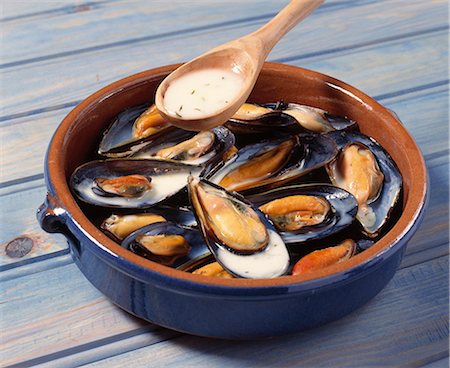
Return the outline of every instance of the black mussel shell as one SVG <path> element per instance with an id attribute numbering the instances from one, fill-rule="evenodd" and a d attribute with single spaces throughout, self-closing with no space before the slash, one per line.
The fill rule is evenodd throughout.
<path id="1" fill-rule="evenodd" d="M 107 235 L 117 242 L 121 242 L 123 238 L 118 238 L 117 233 L 123 231 L 118 222 L 123 221 L 127 219 L 128 224 L 130 220 L 130 216 L 136 216 L 155 215 L 155 218 L 162 217 L 167 221 L 172 222 L 185 227 L 196 227 L 197 225 L 195 217 L 191 209 L 184 207 L 174 207 L 166 205 L 158 205 L 150 208 L 150 209 L 137 211 L 134 209 L 116 209 L 112 214 L 109 209 L 101 218 L 98 218 L 96 222 L 98 227 L 102 229 Z M 128 225 L 125 229 L 127 230 L 136 226 L 136 224 Z"/>
<path id="2" fill-rule="evenodd" d="M 199 132 L 186 131 L 181 129 L 174 129 L 159 137 L 145 144 L 130 156 L 132 158 L 149 159 L 147 158 L 158 159 L 166 161 L 175 161 L 193 165 L 200 165 L 204 166 L 217 164 L 229 149 L 235 145 L 235 139 L 234 134 L 222 125 L 211 130 L 215 137 L 214 145 L 206 153 L 195 160 L 180 160 L 159 158 L 156 153 L 162 149 L 176 145 L 191 138 Z"/>
<path id="3" fill-rule="evenodd" d="M 356 122 L 346 117 L 332 114 L 319 108 L 293 103 L 289 103 L 284 105 L 281 111 L 282 114 L 290 116 L 299 126 L 301 130 L 307 133 L 325 133 L 337 130 L 357 130 L 358 127 Z M 294 115 L 290 115 L 297 110 L 308 112 L 309 110 L 312 115 L 317 117 L 317 123 L 315 126 L 309 127 L 302 122 L 297 120 Z"/>
<path id="4" fill-rule="evenodd" d="M 122 159 L 110 159 L 101 161 L 92 161 L 82 165 L 75 170 L 71 177 L 70 184 L 72 191 L 78 198 L 87 203 L 105 207 L 120 208 L 148 208 L 176 194 L 186 187 L 187 183 L 187 179 L 190 175 L 195 176 L 200 175 L 201 167 L 179 163 L 156 160 Z M 103 195 L 99 191 L 95 184 L 95 179 L 100 177 L 110 179 L 135 174 L 139 174 L 151 178 L 151 188 L 140 196 L 127 198 L 119 196 Z"/>
<path id="5" fill-rule="evenodd" d="M 99 145 L 98 154 L 102 156 L 114 158 L 115 157 L 127 157 L 148 141 L 166 135 L 169 131 L 177 129 L 169 124 L 156 133 L 144 138 L 133 138 L 133 127 L 134 123 L 139 117 L 144 112 L 151 106 L 147 104 L 127 109 L 119 114 L 111 123 L 110 125 L 104 133 Z"/>
<path id="6" fill-rule="evenodd" d="M 329 203 L 331 208 L 323 223 L 317 225 L 305 227 L 294 231 L 278 231 L 286 244 L 301 243 L 312 240 L 325 238 L 334 234 L 338 233 L 347 228 L 352 224 L 356 215 L 358 207 L 356 200 L 351 194 L 344 190 L 329 184 L 306 184 L 302 185 L 294 185 L 275 189 L 245 197 L 256 206 L 260 206 L 271 201 L 293 195 L 308 195 L 321 197 Z"/>
<path id="7" fill-rule="evenodd" d="M 225 124 L 226 127 L 236 134 L 250 134 L 273 133 L 274 131 L 291 132 L 299 132 L 298 125 L 294 119 L 288 115 L 282 114 L 280 109 L 287 105 L 281 102 L 280 102 L 276 103 L 256 104 L 252 105 L 259 106 L 272 110 L 272 111 L 250 119 L 245 119 L 230 118 Z"/>
<path id="8" fill-rule="evenodd" d="M 326 134 L 335 141 L 340 151 L 347 146 L 353 143 L 358 143 L 370 149 L 376 159 L 380 169 L 384 176 L 383 184 L 380 192 L 376 198 L 368 204 L 375 216 L 375 222 L 370 226 L 361 223 L 364 233 L 370 237 L 376 237 L 387 223 L 395 206 L 399 201 L 402 188 L 402 177 L 395 163 L 388 153 L 372 138 L 360 133 L 354 132 L 349 132 L 339 131 Z M 333 161 L 326 167 L 330 174 L 330 179 L 332 179 L 331 172 L 335 169 Z"/>
<path id="9" fill-rule="evenodd" d="M 227 192 L 223 188 L 205 180 L 190 179 L 188 189 L 193 209 L 204 238 L 211 252 L 224 269 L 231 274 L 237 277 L 246 278 L 268 278 L 277 277 L 285 274 L 289 265 L 289 255 L 286 247 L 283 241 L 274 228 L 261 211 L 255 208 L 252 204 L 236 193 Z M 261 223 L 266 227 L 268 234 L 268 242 L 263 248 L 251 253 L 244 253 L 234 250 L 215 234 L 214 228 L 211 224 L 212 215 L 200 202 L 197 191 L 198 186 L 202 186 L 203 189 L 229 200 L 239 209 L 250 208 L 256 213 Z"/>
<path id="10" fill-rule="evenodd" d="M 236 154 L 227 161 L 222 166 L 218 166 L 209 172 L 206 176 L 208 180 L 214 183 L 219 184 L 224 177 L 233 170 L 249 162 L 254 158 L 259 156 L 270 150 L 275 149 L 286 142 L 291 141 L 294 143 L 293 148 L 289 153 L 289 158 L 280 170 L 274 173 L 269 177 L 261 180 L 250 185 L 243 189 L 229 189 L 238 191 L 244 195 L 281 186 L 288 182 L 298 178 L 324 166 L 336 156 L 337 152 L 336 145 L 333 140 L 325 135 L 319 134 L 300 134 L 272 140 L 263 141 L 259 143 L 248 145 L 238 150 Z"/>
<path id="11" fill-rule="evenodd" d="M 321 133 L 336 130 L 350 130 L 357 129 L 357 123 L 345 117 L 334 115 L 320 109 L 310 106 L 302 105 L 294 103 L 285 103 L 281 101 L 276 103 L 260 104 L 252 104 L 271 110 L 267 112 L 263 112 L 259 115 L 246 119 L 242 119 L 233 117 L 227 121 L 226 126 L 236 134 L 252 134 L 269 133 L 273 134 L 274 130 L 295 133 Z M 297 120 L 295 113 L 296 109 L 306 112 L 311 112 L 311 115 L 316 117 L 318 123 L 313 127 L 308 127 L 303 123 Z"/>
<path id="12" fill-rule="evenodd" d="M 144 227 L 133 232 L 122 241 L 121 246 L 145 258 L 156 261 L 175 268 L 181 267 L 185 264 L 190 262 L 194 259 L 208 255 L 210 253 L 200 232 L 196 229 L 186 227 L 170 222 L 159 222 Z M 152 236 L 163 235 L 179 235 L 183 236 L 189 245 L 190 249 L 187 255 L 172 258 L 168 257 L 166 258 L 152 254 L 135 239 L 141 235 L 148 235 Z"/>

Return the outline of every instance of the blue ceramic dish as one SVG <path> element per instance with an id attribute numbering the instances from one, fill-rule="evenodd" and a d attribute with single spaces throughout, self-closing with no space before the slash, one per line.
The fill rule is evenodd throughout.
<path id="1" fill-rule="evenodd" d="M 155 69 L 131 76 L 104 88 L 86 99 L 67 116 L 55 133 L 47 151 L 45 176 L 48 190 L 46 201 L 38 211 L 38 218 L 44 231 L 62 233 L 67 237 L 73 259 L 88 280 L 118 306 L 139 317 L 164 327 L 196 335 L 233 339 L 247 339 L 276 336 L 296 332 L 318 326 L 337 319 L 353 311 L 374 297 L 391 279 L 400 263 L 407 244 L 421 222 L 427 197 L 427 176 L 423 158 L 415 142 L 400 122 L 391 113 L 365 94 L 342 82 L 319 73 L 281 64 L 266 63 L 250 99 L 258 103 L 281 100 L 316 106 L 335 114 L 346 116 L 358 122 L 362 132 L 375 138 L 390 154 L 398 165 L 404 181 L 402 213 L 398 221 L 388 233 L 372 247 L 350 259 L 317 272 L 301 275 L 259 280 L 237 279 L 220 279 L 187 273 L 164 266 L 138 256 L 122 248 L 99 230 L 84 214 L 71 194 L 68 183 L 71 174 L 77 166 L 88 160 L 108 122 L 125 108 L 147 102 L 153 96 L 158 85 L 177 65 Z"/>

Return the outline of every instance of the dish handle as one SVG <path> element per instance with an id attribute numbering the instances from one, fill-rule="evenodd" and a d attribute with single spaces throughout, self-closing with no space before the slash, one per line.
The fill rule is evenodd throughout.
<path id="1" fill-rule="evenodd" d="M 73 255 L 79 258 L 81 250 L 80 242 L 67 224 L 67 220 L 69 216 L 65 209 L 60 205 L 55 197 L 49 193 L 47 193 L 45 201 L 38 209 L 36 215 L 38 222 L 43 230 L 49 233 L 59 233 L 65 236 L 70 246 L 73 251 Z"/>

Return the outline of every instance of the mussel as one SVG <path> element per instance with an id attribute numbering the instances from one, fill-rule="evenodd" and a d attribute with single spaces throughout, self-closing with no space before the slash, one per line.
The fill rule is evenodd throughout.
<path id="1" fill-rule="evenodd" d="M 151 178 L 138 174 L 130 174 L 132 175 L 127 175 L 112 177 L 113 178 L 98 177 L 94 179 L 93 187 L 93 191 L 100 195 L 114 197 L 112 196 L 130 198 L 142 196 L 143 194 L 151 189 Z"/>
<path id="2" fill-rule="evenodd" d="M 205 180 L 199 180 L 190 177 L 188 188 L 191 201 L 198 222 L 208 246 L 218 262 L 229 272 L 237 277 L 252 278 L 269 278 L 283 275 L 287 270 L 289 262 L 289 256 L 284 243 L 271 224 L 260 211 L 255 208 L 241 196 L 228 192 L 221 187 Z"/>
<path id="3" fill-rule="evenodd" d="M 337 150 L 334 141 L 324 135 L 308 134 L 302 134 L 248 145 L 240 149 L 228 162 L 212 171 L 207 175 L 207 179 L 229 190 L 242 192 L 257 188 L 261 190 L 282 185 L 286 182 L 293 180 L 323 166 L 335 157 Z"/>
<path id="4" fill-rule="evenodd" d="M 347 239 L 338 245 L 314 251 L 301 258 L 294 266 L 292 270 L 292 275 L 298 275 L 314 271 L 328 267 L 348 259 L 354 255 L 356 250 L 356 243 L 351 239 Z"/>
<path id="5" fill-rule="evenodd" d="M 180 267 L 198 257 L 208 255 L 210 253 L 201 235 L 197 229 L 190 228 L 178 225 L 171 222 L 159 222 L 140 228 L 129 235 L 122 241 L 121 246 L 143 257 L 171 267 Z"/>
<path id="6" fill-rule="evenodd" d="M 182 190 L 187 184 L 188 175 L 199 176 L 202 168 L 194 165 L 188 165 L 180 163 L 154 160 L 111 159 L 102 161 L 91 161 L 77 168 L 71 176 L 71 187 L 76 196 L 83 201 L 92 204 L 106 207 L 127 208 L 147 208 L 166 199 Z M 150 184 L 142 188 L 139 184 L 136 189 L 133 182 L 132 188 L 127 188 L 127 178 L 136 175 L 147 178 Z M 112 191 L 99 190 L 98 183 L 100 178 L 103 183 L 107 180 L 113 183 L 118 183 L 123 186 L 117 194 Z M 133 195 L 123 195 L 124 192 Z"/>
<path id="7" fill-rule="evenodd" d="M 244 103 L 230 120 L 225 125 L 235 132 L 243 134 L 248 133 L 254 133 L 273 132 L 274 129 L 295 132 L 303 132 L 324 133 L 336 130 L 347 129 L 354 129 L 357 123 L 347 118 L 330 114 L 324 110 L 315 107 L 292 103 L 277 102 L 260 105 L 248 103 Z"/>
<path id="8" fill-rule="evenodd" d="M 228 279 L 233 278 L 235 277 L 225 270 L 223 268 L 218 262 L 211 262 L 199 268 L 196 269 L 191 273 L 204 276 L 223 278 Z"/>
<path id="9" fill-rule="evenodd" d="M 349 192 L 329 184 L 301 184 L 277 188 L 269 191 L 247 196 L 246 198 L 260 208 L 272 221 L 286 244 L 301 243 L 311 240 L 321 239 L 340 232 L 351 225 L 356 215 L 358 207 L 356 200 Z"/>
<path id="10" fill-rule="evenodd" d="M 373 139 L 360 133 L 342 132 L 334 132 L 329 134 L 336 142 L 340 150 L 338 156 L 326 166 L 331 180 L 334 184 L 351 192 L 357 198 L 359 209 L 356 217 L 361 224 L 364 233 L 370 237 L 376 237 L 386 223 L 395 206 L 399 200 L 402 186 L 402 180 L 400 172 L 387 152 Z"/>
<path id="11" fill-rule="evenodd" d="M 100 143 L 98 151 L 100 155 L 108 157 L 123 157 L 128 156 L 135 151 L 146 141 L 167 133 L 175 128 L 165 122 L 154 105 L 143 105 L 128 109 L 117 116 L 112 122 L 109 127 L 105 132 Z"/>
<path id="12" fill-rule="evenodd" d="M 218 127 L 208 131 L 203 131 L 198 133 L 176 129 L 170 131 L 159 138 L 153 140 L 143 146 L 129 157 L 133 158 L 146 159 L 156 159 L 170 161 L 177 161 L 192 165 L 213 165 L 217 162 L 221 161 L 222 157 L 232 148 L 235 142 L 235 137 L 229 130 L 224 127 Z"/>

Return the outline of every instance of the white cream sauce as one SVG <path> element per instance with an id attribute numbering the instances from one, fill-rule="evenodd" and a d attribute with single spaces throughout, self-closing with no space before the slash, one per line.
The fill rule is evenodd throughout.
<path id="1" fill-rule="evenodd" d="M 213 115 L 224 108 L 238 97 L 244 81 L 242 77 L 237 73 L 220 69 L 212 68 L 190 72 L 181 77 L 174 80 L 168 87 L 164 96 L 164 105 L 169 114 L 180 119 L 197 119 Z"/>
<path id="2" fill-rule="evenodd" d="M 226 268 L 237 275 L 246 278 L 274 278 L 285 274 L 289 265 L 289 255 L 286 247 L 282 239 L 279 234 L 272 230 L 268 229 L 269 235 L 270 236 L 269 243 L 263 251 L 248 255 L 239 255 L 218 247 L 216 256 L 225 267 Z"/>
<path id="3" fill-rule="evenodd" d="M 132 197 L 130 198 L 117 196 L 107 197 L 102 197 L 98 195 L 92 190 L 93 184 L 93 180 L 90 178 L 86 178 L 79 184 L 78 191 L 83 193 L 85 198 L 102 202 L 115 206 L 138 206 L 145 203 L 156 203 L 177 192 L 185 186 L 187 185 L 187 180 L 189 175 L 196 177 L 200 174 L 201 168 L 193 167 L 191 171 L 183 170 L 176 172 L 162 173 L 151 176 L 151 188 L 138 197 Z"/>

